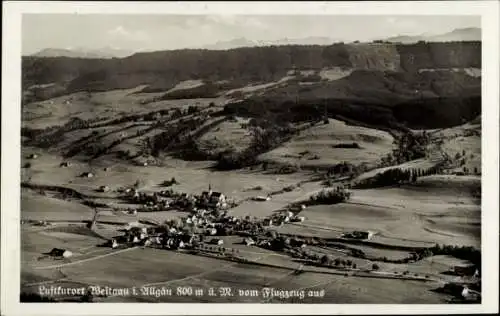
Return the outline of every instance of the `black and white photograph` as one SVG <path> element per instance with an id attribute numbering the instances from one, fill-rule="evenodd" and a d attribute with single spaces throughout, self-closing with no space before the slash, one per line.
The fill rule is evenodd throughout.
<path id="1" fill-rule="evenodd" d="M 417 306 L 435 306 L 438 311 L 481 311 L 485 303 L 498 313 L 498 60 L 488 61 L 492 33 L 498 59 L 498 30 L 490 32 L 499 15 L 485 17 L 485 8 L 498 9 L 498 3 L 478 1 L 477 13 L 465 11 L 458 1 L 457 14 L 443 10 L 419 12 L 399 3 L 405 14 L 389 10 L 375 14 L 328 10 L 316 3 L 315 10 L 287 10 L 286 3 L 269 5 L 254 3 L 261 10 L 243 10 L 253 3 L 228 4 L 234 11 L 208 10 L 210 3 L 193 3 L 194 10 L 157 10 L 147 4 L 135 4 L 146 11 L 120 10 L 121 3 L 102 4 L 102 13 L 77 2 L 57 3 L 55 10 L 17 12 L 18 35 L 12 44 L 20 47 L 6 54 L 18 60 L 3 66 L 3 78 L 12 85 L 3 104 L 2 117 L 2 257 L 7 243 L 15 270 L 1 271 L 10 283 L 2 285 L 2 295 L 13 296 L 19 305 L 38 306 L 28 313 L 58 314 L 58 303 L 81 303 L 67 313 L 108 302 L 126 314 L 130 302 L 146 307 L 158 303 L 222 303 L 218 313 L 243 313 L 287 305 L 288 313 L 303 311 L 308 304 L 353 304 L 364 313 L 376 312 L 364 304 Z M 242 310 L 237 304 L 252 304 L 256 309 Z M 373 3 L 349 3 L 360 9 Z M 16 75 L 5 75 L 7 70 L 16 68 Z M 202 304 L 197 311 L 208 312 Z"/>

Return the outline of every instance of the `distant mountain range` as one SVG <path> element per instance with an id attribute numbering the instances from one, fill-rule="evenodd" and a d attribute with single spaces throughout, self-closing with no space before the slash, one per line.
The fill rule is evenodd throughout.
<path id="1" fill-rule="evenodd" d="M 245 38 L 237 38 L 232 40 L 226 41 L 221 41 L 214 44 L 208 45 L 200 47 L 204 49 L 215 50 L 224 50 L 242 47 L 274 46 L 289 45 L 330 45 L 336 42 L 341 41 L 327 37 L 306 37 L 304 38 L 296 38 L 292 39 L 286 38 L 281 39 L 272 41 L 259 41 L 249 40 Z"/>
<path id="2" fill-rule="evenodd" d="M 287 38 L 271 41 L 260 41 L 250 40 L 242 37 L 227 41 L 221 41 L 214 44 L 207 45 L 197 48 L 212 50 L 226 50 L 241 47 L 252 47 L 292 45 L 318 45 L 327 46 L 342 40 L 325 37 L 313 37 L 297 38 L 291 39 Z M 132 55 L 136 52 L 131 51 L 106 47 L 106 48 L 91 50 L 80 48 L 70 49 L 46 48 L 30 56 L 38 57 L 57 57 L 88 58 L 95 58 L 106 59 L 127 57 Z M 481 41 L 481 28 L 460 28 L 444 34 L 432 35 L 419 35 L 415 36 L 403 35 L 391 37 L 382 40 L 392 42 L 397 42 L 405 44 L 415 43 L 419 41 L 436 42 L 463 41 Z"/>
<path id="3" fill-rule="evenodd" d="M 444 34 L 434 35 L 428 35 L 408 36 L 406 35 L 391 37 L 385 40 L 387 41 L 392 42 L 398 42 L 407 44 L 411 43 L 415 43 L 419 41 L 436 42 L 464 41 L 481 41 L 481 28 L 462 28 L 460 29 L 456 29 L 450 32 Z"/>
<path id="4" fill-rule="evenodd" d="M 330 45 L 337 42 L 341 42 L 342 40 L 325 37 L 307 37 L 303 38 L 290 39 L 286 38 L 273 41 L 255 41 L 244 38 L 237 38 L 232 40 L 219 42 L 201 47 L 202 49 L 217 50 L 224 50 L 242 47 L 247 47 L 291 45 Z M 438 42 L 461 41 L 481 41 L 481 28 L 460 28 L 444 34 L 411 36 L 406 35 L 396 36 L 385 39 L 385 41 L 393 42 L 410 43 L 415 43 L 419 41 Z"/>
<path id="5" fill-rule="evenodd" d="M 109 47 L 106 47 L 101 49 L 89 50 L 81 48 L 71 49 L 46 48 L 36 53 L 31 55 L 37 57 L 61 57 L 84 58 L 97 58 L 101 59 L 120 58 L 126 57 L 135 53 L 132 51 L 123 50 Z"/>

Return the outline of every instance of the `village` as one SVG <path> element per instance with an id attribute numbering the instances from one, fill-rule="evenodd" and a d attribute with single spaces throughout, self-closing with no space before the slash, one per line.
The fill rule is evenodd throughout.
<path id="1" fill-rule="evenodd" d="M 264 217 L 231 215 L 231 209 L 247 201 L 258 207 L 261 203 L 271 203 L 274 193 L 251 196 L 238 200 L 212 188 L 209 182 L 206 190 L 196 194 L 173 190 L 180 183 L 173 177 L 160 183 L 161 190 L 150 189 L 138 180 L 132 185 L 119 187 L 100 185 L 93 188 L 93 192 L 99 192 L 99 197 L 111 196 L 120 203 L 110 205 L 92 200 L 83 200 L 84 204 L 94 209 L 94 216 L 88 223 L 87 229 L 99 235 L 99 226 L 108 221 L 100 219 L 100 212 L 111 212 L 116 215 L 123 214 L 127 222 L 108 225 L 104 243 L 94 244 L 95 247 L 108 248 L 117 253 L 137 248 L 162 250 L 247 264 L 263 264 L 249 258 L 248 253 L 270 253 L 300 264 L 300 268 L 294 268 L 297 275 L 306 271 L 313 272 L 315 268 L 328 269 L 328 273 L 346 276 L 388 278 L 426 282 L 439 280 L 435 276 L 405 271 L 388 271 L 381 263 L 399 264 L 413 263 L 433 255 L 432 251 L 444 251 L 439 249 L 421 252 L 408 247 L 406 256 L 395 259 L 366 254 L 355 245 L 377 246 L 377 239 L 373 240 L 378 232 L 364 225 L 331 233 L 328 237 L 301 236 L 292 229 L 292 233 L 283 233 L 290 224 L 308 224 L 307 216 L 301 215 L 309 206 L 338 204 L 351 198 L 351 186 L 341 181 L 306 198 L 292 202 Z M 440 290 L 453 296 L 468 301 L 477 301 L 479 296 L 480 273 L 476 264 L 452 266 L 445 274 L 456 276 L 458 281 L 447 282 Z M 68 264 L 81 255 L 65 248 L 54 248 L 39 258 L 54 258 Z M 59 224 L 48 220 L 30 220 L 21 222 L 42 228 Z M 82 197 L 79 192 L 63 189 L 60 198 Z M 169 220 L 161 220 L 162 216 L 140 216 L 149 213 L 170 213 Z M 94 178 L 94 172 L 82 172 L 79 177 Z M 68 168 L 72 164 L 65 162 L 59 165 Z M 58 187 L 51 187 L 47 189 L 58 191 Z M 110 171 L 107 166 L 103 171 Z"/>
<path id="2" fill-rule="evenodd" d="M 272 249 L 273 239 L 267 228 L 281 226 L 290 222 L 303 222 L 305 218 L 297 215 L 306 205 L 302 205 L 295 209 L 291 208 L 274 214 L 270 217 L 261 219 L 254 217 L 247 216 L 243 218 L 238 218 L 228 214 L 230 209 L 239 204 L 220 192 L 213 191 L 209 184 L 208 190 L 196 195 L 175 192 L 171 189 L 150 193 L 141 192 L 135 188 L 120 190 L 131 203 L 141 205 L 136 209 L 126 209 L 126 213 L 135 215 L 139 212 L 151 212 L 175 210 L 189 213 L 189 215 L 151 227 L 146 227 L 138 222 L 129 223 L 119 230 L 124 234 L 113 238 L 109 242 L 109 246 L 113 248 L 136 246 L 156 247 L 173 250 L 180 249 L 194 249 L 203 244 L 209 244 L 223 246 L 223 240 L 217 237 L 235 235 L 243 237 L 242 243 L 248 246 L 255 246 Z M 269 196 L 265 197 L 257 196 L 254 200 L 265 202 L 269 200 Z"/>

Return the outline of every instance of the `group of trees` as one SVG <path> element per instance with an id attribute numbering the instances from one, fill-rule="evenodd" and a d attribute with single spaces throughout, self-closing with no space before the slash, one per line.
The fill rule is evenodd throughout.
<path id="1" fill-rule="evenodd" d="M 335 204 L 344 202 L 350 199 L 351 193 L 347 189 L 340 187 L 336 187 L 338 188 L 327 190 L 323 190 L 318 193 L 311 196 L 310 199 L 310 203 L 315 204 Z"/>
<path id="2" fill-rule="evenodd" d="M 386 257 L 367 257 L 363 251 L 356 249 L 351 249 L 351 255 L 355 257 L 368 259 L 374 261 L 387 262 L 385 263 L 405 264 L 413 261 L 417 261 L 425 259 L 425 258 L 437 255 L 449 255 L 463 260 L 467 260 L 477 266 L 481 266 L 481 251 L 471 246 L 463 246 L 441 245 L 436 244 L 434 247 L 417 248 L 406 257 L 398 259 L 389 259 Z"/>
<path id="3" fill-rule="evenodd" d="M 430 142 L 430 138 L 429 134 L 424 131 L 422 134 L 418 134 L 410 132 L 408 132 L 399 137 L 396 137 L 394 140 L 395 147 L 392 152 L 382 159 L 382 166 L 388 166 L 405 163 L 409 161 L 426 157 L 427 146 Z"/>
<path id="4" fill-rule="evenodd" d="M 206 251 L 219 253 L 224 254 L 229 254 L 229 253 L 233 254 L 240 253 L 238 249 L 221 247 L 202 245 L 204 244 L 197 246 L 195 249 Z"/>
<path id="5" fill-rule="evenodd" d="M 292 135 L 298 133 L 290 124 L 284 125 L 273 125 L 268 122 L 264 122 L 266 123 L 255 126 L 256 123 L 249 124 L 249 127 L 252 139 L 250 146 L 241 152 L 230 151 L 221 153 L 217 160 L 215 167 L 218 169 L 225 170 L 238 169 L 256 164 L 258 155 L 271 150 L 282 143 L 288 140 Z"/>
<path id="6" fill-rule="evenodd" d="M 339 175 L 343 175 L 351 173 L 356 171 L 357 167 L 352 164 L 345 161 L 342 162 L 334 165 L 327 170 L 327 176 Z"/>
<path id="7" fill-rule="evenodd" d="M 333 144 L 333 148 L 340 148 L 359 149 L 361 148 L 359 144 L 355 142 L 351 143 L 342 143 L 334 145 Z"/>
<path id="8" fill-rule="evenodd" d="M 481 266 L 481 250 L 471 246 L 444 245 L 435 244 L 435 246 L 428 248 L 426 252 L 422 253 L 421 256 L 445 255 L 449 255 L 463 260 L 467 260 L 479 267 Z"/>
<path id="9" fill-rule="evenodd" d="M 165 151 L 171 150 L 177 148 L 185 147 L 192 139 L 189 133 L 195 130 L 203 124 L 203 120 L 199 118 L 191 118 L 168 126 L 166 131 L 151 137 L 146 140 L 146 146 L 149 150 L 153 156 L 158 156 L 160 152 Z"/>
<path id="10" fill-rule="evenodd" d="M 374 177 L 360 181 L 354 185 L 357 188 L 368 188 L 389 186 L 396 185 L 412 183 L 416 182 L 419 177 L 437 174 L 441 172 L 440 166 L 435 166 L 427 169 L 418 169 L 414 168 L 410 169 L 392 168 L 377 174 Z"/>
<path id="11" fill-rule="evenodd" d="M 337 258 L 333 258 L 330 256 L 325 254 L 321 254 L 313 251 L 303 250 L 290 250 L 292 256 L 297 258 L 309 260 L 318 265 L 329 267 L 344 268 L 348 268 L 357 269 L 357 264 L 353 262 L 353 261 L 349 259 Z"/>

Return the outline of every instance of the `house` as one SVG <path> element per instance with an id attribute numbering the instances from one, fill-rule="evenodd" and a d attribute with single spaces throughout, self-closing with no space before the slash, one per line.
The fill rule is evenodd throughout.
<path id="1" fill-rule="evenodd" d="M 154 237 L 153 242 L 154 244 L 159 245 L 162 243 L 162 238 L 158 236 L 156 237 Z"/>
<path id="2" fill-rule="evenodd" d="M 476 300 L 480 297 L 480 293 L 476 291 L 470 289 L 465 285 L 458 283 L 451 282 L 444 285 L 445 286 L 441 288 L 442 293 L 443 292 L 465 300 Z"/>
<path id="3" fill-rule="evenodd" d="M 107 186 L 105 185 L 101 186 L 100 186 L 98 191 L 101 192 L 107 192 L 111 189 Z"/>
<path id="4" fill-rule="evenodd" d="M 211 244 L 222 245 L 224 244 L 224 241 L 221 239 L 215 238 L 210 241 Z"/>
<path id="5" fill-rule="evenodd" d="M 266 226 L 272 226 L 273 224 L 273 220 L 269 218 L 265 218 L 263 221 L 263 225 Z"/>
<path id="6" fill-rule="evenodd" d="M 31 154 L 31 156 L 30 154 L 28 158 L 31 159 L 37 159 L 38 157 L 38 155 L 36 154 Z"/>
<path id="7" fill-rule="evenodd" d="M 250 246 L 255 245 L 255 241 L 251 238 L 245 238 L 244 241 L 247 246 Z"/>
<path id="8" fill-rule="evenodd" d="M 290 221 L 291 222 L 303 222 L 305 219 L 305 217 L 299 217 L 295 216 L 291 218 Z"/>
<path id="9" fill-rule="evenodd" d="M 89 172 L 85 172 L 81 174 L 81 178 L 82 177 L 92 178 L 94 176 L 93 173 Z"/>
<path id="10" fill-rule="evenodd" d="M 207 228 L 207 233 L 208 235 L 212 235 L 213 236 L 217 234 L 217 229 L 215 228 L 209 228 L 208 230 Z"/>
<path id="11" fill-rule="evenodd" d="M 203 191 L 201 195 L 202 198 L 205 197 L 208 199 L 210 196 L 210 195 L 209 191 Z"/>
<path id="12" fill-rule="evenodd" d="M 220 207 L 222 204 L 226 203 L 226 199 L 224 195 L 222 193 L 218 192 L 212 192 L 211 196 L 210 194 L 209 204 L 212 205 L 216 207 Z"/>
<path id="13" fill-rule="evenodd" d="M 456 275 L 463 276 L 472 276 L 479 275 L 479 272 L 475 265 L 471 264 L 470 265 L 456 266 L 453 267 L 453 271 Z"/>
<path id="14" fill-rule="evenodd" d="M 142 246 L 146 247 L 150 246 L 152 242 L 151 241 L 150 239 L 142 239 L 140 243 Z"/>
<path id="15" fill-rule="evenodd" d="M 60 257 L 67 258 L 71 257 L 73 255 L 71 251 L 63 249 L 58 248 L 54 248 L 50 251 L 49 255 L 56 257 Z"/>
<path id="16" fill-rule="evenodd" d="M 263 201 L 261 202 L 268 201 L 271 199 L 270 196 L 256 196 L 258 197 L 254 197 L 253 200 L 258 201 Z"/>
<path id="17" fill-rule="evenodd" d="M 342 237 L 345 238 L 363 240 L 369 240 L 374 236 L 374 232 L 368 231 L 352 231 L 354 232 L 350 232 L 342 234 Z"/>
<path id="18" fill-rule="evenodd" d="M 271 242 L 268 240 L 262 240 L 258 242 L 258 244 L 260 247 L 269 248 L 271 247 Z"/>
<path id="19" fill-rule="evenodd" d="M 71 163 L 69 162 L 61 162 L 60 167 L 70 167 L 71 165 Z"/>

